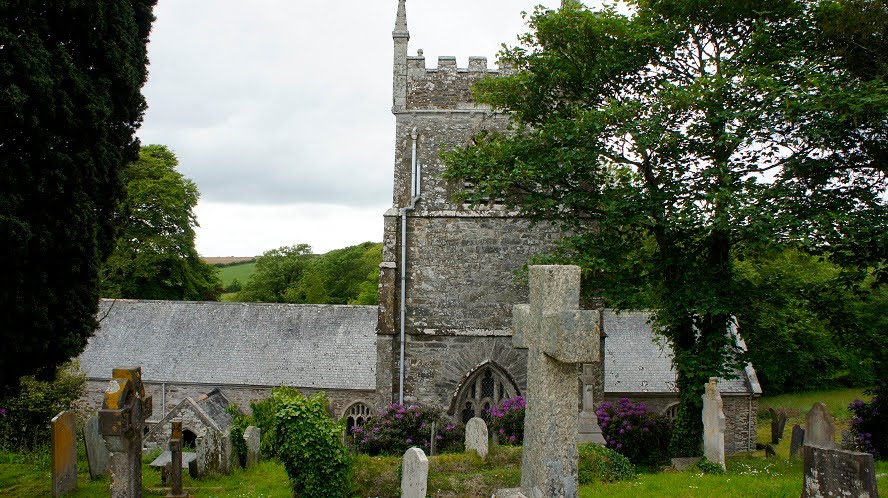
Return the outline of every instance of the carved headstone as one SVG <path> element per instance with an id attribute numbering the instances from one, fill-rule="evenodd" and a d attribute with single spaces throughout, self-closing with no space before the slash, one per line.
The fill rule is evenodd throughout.
<path id="1" fill-rule="evenodd" d="M 407 450 L 404 455 L 402 461 L 401 498 L 425 498 L 427 493 L 427 484 L 429 463 L 427 457 L 421 449 L 414 447 Z"/>
<path id="2" fill-rule="evenodd" d="M 878 494 L 873 455 L 866 453 L 847 451 L 839 449 L 807 445 L 803 447 L 804 471 L 804 485 L 801 498 L 840 497 L 862 497 L 877 498 Z"/>
<path id="3" fill-rule="evenodd" d="M 796 424 L 792 427 L 790 447 L 789 450 L 789 456 L 791 459 L 796 458 L 800 458 L 801 456 L 800 450 L 804 444 L 805 430 L 800 425 Z"/>
<path id="4" fill-rule="evenodd" d="M 182 423 L 181 419 L 173 419 L 171 423 L 172 427 L 169 448 L 171 455 L 170 469 L 169 471 L 171 491 L 165 496 L 168 498 L 187 498 L 187 494 L 183 492 L 182 485 L 182 461 L 183 457 L 182 448 L 183 439 L 182 434 Z"/>
<path id="5" fill-rule="evenodd" d="M 246 467 L 249 468 L 255 465 L 260 461 L 261 455 L 260 445 L 261 441 L 261 429 L 254 426 L 249 426 L 244 432 L 243 437 L 246 447 Z"/>
<path id="6" fill-rule="evenodd" d="M 704 430 L 704 457 L 711 462 L 725 467 L 725 440 L 726 421 L 723 409 L 723 403 L 717 385 L 716 377 L 711 377 L 705 387 L 705 393 L 703 397 L 703 410 L 702 415 Z"/>
<path id="7" fill-rule="evenodd" d="M 530 304 L 517 304 L 513 309 L 513 343 L 516 348 L 528 349 L 527 385 L 521 484 L 523 493 L 529 497 L 576 497 L 578 492 L 578 464 L 577 441 L 578 430 L 577 399 L 578 386 L 577 363 L 600 362 L 600 314 L 596 311 L 579 311 L 580 281 L 580 268 L 576 266 L 531 266 L 529 273 Z"/>
<path id="8" fill-rule="evenodd" d="M 474 450 L 482 458 L 486 458 L 488 451 L 488 442 L 489 440 L 488 429 L 485 421 L 478 417 L 474 417 L 467 422 L 465 429 L 465 450 L 470 451 Z"/>
<path id="9" fill-rule="evenodd" d="M 835 427 L 829 414 L 825 404 L 819 402 L 814 404 L 812 408 L 806 416 L 806 421 L 804 445 L 818 446 L 825 448 L 836 448 L 835 433 Z"/>
<path id="10" fill-rule="evenodd" d="M 152 397 L 146 396 L 142 382 L 140 366 L 131 368 L 114 368 L 112 374 L 112 380 L 104 393 L 103 404 L 98 416 L 100 429 L 110 453 L 110 470 L 111 474 L 110 493 L 111 498 L 139 498 L 142 494 L 142 468 L 141 463 L 142 451 L 142 440 L 144 421 L 152 414 Z"/>
<path id="11" fill-rule="evenodd" d="M 594 404 L 595 374 L 593 364 L 583 364 L 580 379 L 582 390 L 582 408 L 578 416 L 578 434 L 577 441 L 580 443 L 590 442 L 605 445 L 606 443 L 601 431 L 595 411 Z"/>
<path id="12" fill-rule="evenodd" d="M 63 411 L 51 420 L 51 437 L 52 441 L 51 462 L 52 491 L 54 498 L 77 488 L 77 455 L 76 432 L 76 420 L 73 412 Z"/>
<path id="13" fill-rule="evenodd" d="M 94 415 L 88 418 L 83 430 L 84 444 L 90 472 L 91 478 L 95 479 L 101 476 L 108 474 L 110 466 L 110 455 L 105 442 L 99 430 L 98 417 Z"/>

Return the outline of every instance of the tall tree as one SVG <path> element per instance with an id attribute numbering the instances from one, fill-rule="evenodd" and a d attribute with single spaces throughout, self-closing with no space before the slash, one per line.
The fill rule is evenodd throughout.
<path id="1" fill-rule="evenodd" d="M 128 165 L 123 171 L 125 194 L 117 215 L 119 231 L 114 250 L 103 268 L 102 293 L 104 297 L 142 299 L 187 300 L 217 300 L 223 289 L 215 268 L 202 261 L 195 247 L 195 227 L 199 226 L 193 211 L 200 197 L 196 184 L 176 171 L 178 160 L 173 152 L 163 145 L 149 145 L 141 148 L 138 160 Z"/>
<path id="2" fill-rule="evenodd" d="M 147 47 L 155 0 L 110 0 L 98 2 L 8 0 L 0 3 L 0 160 L 0 258 L 8 265 L 0 278 L 0 391 L 16 386 L 20 376 L 34 373 L 50 379 L 57 366 L 80 352 L 97 324 L 100 267 L 113 248 L 115 207 L 121 194 L 118 170 L 137 157 L 138 143 L 133 134 L 141 121 L 146 104 L 140 90 L 147 77 Z"/>
<path id="3" fill-rule="evenodd" d="M 535 219 L 561 222 L 576 235 L 565 243 L 563 257 L 581 264 L 597 289 L 616 307 L 633 305 L 639 288 L 651 289 L 656 317 L 673 349 L 681 406 L 671 447 L 674 454 L 699 455 L 702 430 L 700 415 L 702 386 L 710 375 L 730 375 L 732 360 L 738 357 L 735 341 L 725 332 L 736 310 L 738 289 L 731 251 L 764 243 L 796 243 L 817 250 L 831 249 L 864 267 L 873 264 L 884 278 L 888 213 L 883 195 L 886 187 L 886 135 L 888 128 L 888 86 L 880 73 L 853 71 L 837 36 L 824 27 L 824 11 L 852 12 L 875 1 L 790 0 L 762 1 L 639 0 L 630 3 L 629 15 L 608 7 L 594 12 L 571 0 L 559 12 L 539 9 L 529 18 L 530 30 L 518 47 L 504 49 L 500 57 L 518 70 L 510 77 L 486 79 L 476 89 L 478 100 L 513 114 L 513 126 L 508 134 L 480 134 L 471 146 L 448 155 L 450 179 L 472 181 L 478 189 L 462 195 L 472 201 L 502 196 Z M 856 39 L 878 38 L 883 26 L 868 23 Z"/>

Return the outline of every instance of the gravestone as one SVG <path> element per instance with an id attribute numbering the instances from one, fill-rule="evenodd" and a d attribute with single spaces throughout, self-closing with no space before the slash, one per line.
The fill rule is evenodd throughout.
<path id="1" fill-rule="evenodd" d="M 436 421 L 433 420 L 431 423 L 430 438 L 429 446 L 430 450 L 429 456 L 433 456 L 437 454 L 436 450 L 438 433 L 437 432 L 437 428 Z"/>
<path id="2" fill-rule="evenodd" d="M 521 486 L 524 494 L 529 497 L 576 497 L 578 492 L 578 462 L 577 443 L 578 431 L 577 398 L 578 387 L 577 364 L 600 362 L 600 314 L 596 311 L 579 311 L 580 281 L 580 268 L 576 266 L 554 266 L 531 266 L 529 270 L 529 304 L 520 304 L 513 307 L 513 343 L 516 348 L 528 349 L 526 404 Z"/>
<path id="3" fill-rule="evenodd" d="M 90 416 L 85 425 L 83 431 L 84 444 L 91 478 L 95 479 L 108 473 L 110 465 L 110 456 L 105 442 L 99 430 L 98 416 Z"/>
<path id="4" fill-rule="evenodd" d="M 144 422 L 152 413 L 152 397 L 146 396 L 141 377 L 141 367 L 115 368 L 112 372 L 112 379 L 104 394 L 102 408 L 98 413 L 99 427 L 110 454 L 110 498 L 139 498 L 142 494 L 142 475 L 141 471 L 142 441 Z"/>
<path id="5" fill-rule="evenodd" d="M 246 468 L 249 468 L 255 465 L 260 461 L 261 455 L 260 445 L 261 441 L 261 431 L 258 427 L 250 426 L 244 431 L 243 437 L 246 447 Z"/>
<path id="6" fill-rule="evenodd" d="M 723 409 L 723 403 L 717 385 L 716 377 L 711 377 L 705 387 L 705 393 L 703 397 L 703 410 L 702 415 L 704 430 L 704 455 L 706 459 L 725 468 L 725 440 L 726 421 Z"/>
<path id="7" fill-rule="evenodd" d="M 488 451 L 488 442 L 489 440 L 488 429 L 485 421 L 478 417 L 474 417 L 467 422 L 465 429 L 465 450 L 470 451 L 474 450 L 482 458 L 486 458 Z"/>
<path id="8" fill-rule="evenodd" d="M 187 498 L 187 493 L 184 493 L 182 487 L 182 462 L 183 458 L 182 447 L 183 440 L 182 433 L 182 423 L 181 419 L 173 419 L 171 423 L 172 427 L 169 443 L 169 448 L 171 455 L 171 460 L 169 466 L 170 485 L 171 489 L 166 496 L 166 498 Z"/>
<path id="9" fill-rule="evenodd" d="M 787 419 L 786 412 L 782 410 L 778 412 L 773 408 L 769 408 L 771 419 L 771 443 L 775 445 L 780 443 L 784 436 L 785 426 Z"/>
<path id="10" fill-rule="evenodd" d="M 404 455 L 402 461 L 401 498 L 425 498 L 427 490 L 427 483 L 429 463 L 427 457 L 421 449 L 414 447 L 407 450 Z"/>
<path id="11" fill-rule="evenodd" d="M 76 432 L 76 419 L 74 413 L 69 411 L 63 411 L 51 420 L 51 440 L 52 444 L 51 459 L 52 495 L 56 497 L 76 489 L 77 485 L 77 455 Z"/>
<path id="12" fill-rule="evenodd" d="M 577 441 L 580 443 L 590 442 L 605 445 L 606 443 L 601 431 L 595 411 L 594 402 L 594 388 L 595 374 L 594 365 L 590 364 L 583 364 L 580 379 L 582 386 L 582 408 L 578 416 L 578 434 Z"/>
<path id="13" fill-rule="evenodd" d="M 804 471 L 804 483 L 802 493 L 802 498 L 836 497 L 877 498 L 878 494 L 873 455 L 865 453 L 808 445 L 803 447 Z"/>
<path id="14" fill-rule="evenodd" d="M 800 450 L 804 444 L 805 430 L 800 425 L 796 424 L 792 428 L 789 452 L 790 458 L 800 458 L 801 456 Z"/>
<path id="15" fill-rule="evenodd" d="M 835 440 L 835 427 L 829 414 L 825 404 L 819 402 L 814 404 L 812 408 L 806 416 L 806 421 L 804 445 L 818 446 L 824 448 L 834 448 L 837 446 Z"/>

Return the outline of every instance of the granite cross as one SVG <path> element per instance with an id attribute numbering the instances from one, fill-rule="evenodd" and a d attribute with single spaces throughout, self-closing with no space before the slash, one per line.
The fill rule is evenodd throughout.
<path id="1" fill-rule="evenodd" d="M 578 380 L 576 363 L 600 362 L 600 324 L 598 311 L 579 311 L 580 281 L 580 268 L 576 266 L 531 266 L 529 273 L 530 304 L 515 305 L 513 309 L 513 343 L 515 347 L 528 349 L 528 357 L 525 425 L 521 484 L 523 493 L 530 498 L 545 497 L 576 497 L 578 492 L 577 469 L 578 462 L 577 445 L 578 424 L 577 405 Z"/>
<path id="2" fill-rule="evenodd" d="M 134 368 L 114 368 L 112 374 L 112 379 L 104 395 L 102 408 L 98 415 L 100 429 L 110 453 L 111 478 L 110 493 L 111 498 L 139 498 L 142 494 L 142 438 L 144 422 L 152 413 L 152 397 L 146 396 L 141 377 L 141 367 Z"/>
<path id="3" fill-rule="evenodd" d="M 166 496 L 168 498 L 187 498 L 188 494 L 183 492 L 182 483 L 182 459 L 183 441 L 182 420 L 177 418 L 172 420 L 171 425 L 171 437 L 169 443 L 169 449 L 171 453 L 171 461 L 169 474 L 171 483 L 171 489 Z"/>

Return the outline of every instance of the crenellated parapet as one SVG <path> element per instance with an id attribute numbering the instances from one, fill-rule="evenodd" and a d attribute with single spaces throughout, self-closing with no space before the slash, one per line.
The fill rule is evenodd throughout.
<path id="1" fill-rule="evenodd" d="M 508 67 L 489 68 L 487 57 L 470 57 L 468 67 L 458 67 L 456 58 L 451 56 L 439 56 L 435 67 L 427 67 L 426 59 L 420 50 L 417 56 L 407 56 L 406 101 L 406 111 L 417 110 L 487 110 L 486 106 L 480 105 L 475 102 L 472 95 L 472 86 L 481 79 L 487 77 L 496 77 L 511 72 Z"/>

